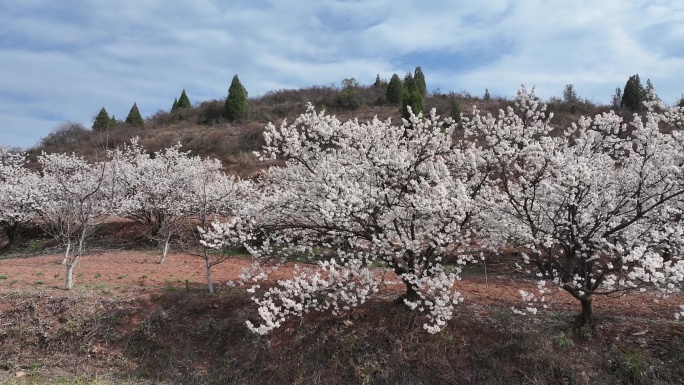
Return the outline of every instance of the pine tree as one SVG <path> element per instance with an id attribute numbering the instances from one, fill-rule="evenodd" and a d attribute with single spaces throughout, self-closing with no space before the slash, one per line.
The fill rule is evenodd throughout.
<path id="1" fill-rule="evenodd" d="M 684 93 L 677 104 L 678 107 L 684 108 Z"/>
<path id="2" fill-rule="evenodd" d="M 484 100 L 490 100 L 491 98 L 491 96 L 488 90 L 488 88 L 486 88 L 483 97 Z"/>
<path id="3" fill-rule="evenodd" d="M 622 92 L 620 87 L 617 87 L 614 94 L 613 95 L 611 100 L 613 108 L 619 108 L 621 104 L 622 96 Z"/>
<path id="4" fill-rule="evenodd" d="M 144 121 L 141 115 L 137 106 L 137 103 L 134 103 L 125 121 L 125 123 L 129 124 L 134 126 L 141 127 L 144 125 Z"/>
<path id="5" fill-rule="evenodd" d="M 191 108 L 192 106 L 190 101 L 184 89 L 183 90 L 180 97 L 177 102 L 177 108 Z"/>
<path id="6" fill-rule="evenodd" d="M 633 111 L 638 111 L 644 108 L 643 103 L 646 99 L 646 91 L 642 85 L 638 73 L 630 77 L 625 85 L 620 106 L 623 107 L 628 108 Z"/>
<path id="7" fill-rule="evenodd" d="M 92 128 L 95 131 L 104 131 L 113 126 L 112 122 L 105 108 L 103 106 L 95 118 Z"/>
<path id="8" fill-rule="evenodd" d="M 392 76 L 388 84 L 386 94 L 386 98 L 389 103 L 396 104 L 400 103 L 403 97 L 404 88 L 401 80 L 395 72 Z"/>
<path id="9" fill-rule="evenodd" d="M 178 107 L 178 100 L 179 99 L 175 98 L 171 109 L 171 112 L 175 112 Z"/>
<path id="10" fill-rule="evenodd" d="M 417 89 L 420 93 L 422 97 L 423 97 L 427 96 L 427 90 L 425 77 L 422 71 L 421 67 L 416 67 L 414 72 L 414 76 L 413 77 L 416 84 Z"/>
<path id="11" fill-rule="evenodd" d="M 229 120 L 233 121 L 245 118 L 247 116 L 249 109 L 248 98 L 248 94 L 246 90 L 239 80 L 238 76 L 234 74 L 228 93 L 224 108 L 224 117 Z"/>
<path id="12" fill-rule="evenodd" d="M 405 77 L 403 82 L 404 90 L 402 100 L 401 112 L 404 119 L 408 119 L 410 116 L 408 110 L 409 105 L 414 115 L 417 115 L 424 110 L 423 96 L 422 95 L 418 85 L 410 72 Z"/>
<path id="13" fill-rule="evenodd" d="M 381 79 L 379 74 L 377 74 L 376 77 L 375 81 L 373 85 L 374 87 L 379 88 L 383 86 L 383 83 Z"/>

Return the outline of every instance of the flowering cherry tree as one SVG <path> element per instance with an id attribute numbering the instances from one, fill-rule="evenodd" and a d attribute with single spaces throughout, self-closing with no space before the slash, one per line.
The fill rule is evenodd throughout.
<path id="1" fill-rule="evenodd" d="M 36 198 L 38 192 L 37 188 L 40 176 L 24 167 L 25 163 L 25 154 L 11 152 L 6 149 L 0 149 L 0 226 L 3 230 L 7 238 L 6 248 L 10 248 L 13 244 L 15 240 L 17 231 L 20 226 L 29 222 L 36 216 L 38 207 Z"/>
<path id="2" fill-rule="evenodd" d="M 196 172 L 192 187 L 191 203 L 189 207 L 189 211 L 197 226 L 195 241 L 199 240 L 201 245 L 199 252 L 190 248 L 184 248 L 187 252 L 200 257 L 204 260 L 208 292 L 214 294 L 214 287 L 211 272 L 212 267 L 229 259 L 233 251 L 228 246 L 228 242 L 222 242 L 221 253 L 216 253 L 200 238 L 213 228 L 213 224 L 220 219 L 234 216 L 240 209 L 245 201 L 256 198 L 250 182 L 227 175 L 221 171 L 222 166 L 219 160 L 207 160 L 201 162 Z M 237 242 L 232 246 L 239 247 L 242 242 Z"/>
<path id="3" fill-rule="evenodd" d="M 514 108 L 499 112 L 498 117 L 481 115 L 476 109 L 472 118 L 465 121 L 466 133 L 483 142 L 488 166 L 493 169 L 492 186 L 498 191 L 489 202 L 489 238 L 518 248 L 525 263 L 532 266 L 540 280 L 550 281 L 576 298 L 581 304 L 580 324 L 594 323 L 592 300 L 596 295 L 604 295 L 650 286 L 657 286 L 666 290 L 675 290 L 684 277 L 682 210 L 682 199 L 684 195 L 684 142 L 680 131 L 663 130 L 663 119 L 672 122 L 681 121 L 681 112 L 669 110 L 667 116 L 649 110 L 644 117 L 636 116 L 628 126 L 613 111 L 590 118 L 584 117 L 563 131 L 554 131 L 533 89 L 529 92 L 523 87 L 518 93 Z"/>
<path id="4" fill-rule="evenodd" d="M 187 222 L 193 198 L 193 185 L 195 180 L 202 171 L 202 160 L 198 157 L 192 157 L 186 152 L 182 152 L 180 144 L 149 155 L 134 138 L 130 145 L 114 150 L 110 154 L 114 182 L 116 186 L 111 195 L 116 198 L 115 213 L 129 218 L 140 224 L 149 238 L 158 242 L 160 249 L 159 263 L 164 263 L 172 239 Z"/>
<path id="5" fill-rule="evenodd" d="M 41 218 L 39 222 L 47 232 L 66 245 L 66 250 L 63 263 L 66 267 L 66 277 L 65 288 L 70 290 L 73 286 L 73 270 L 78 264 L 83 254 L 86 240 L 93 232 L 97 224 L 97 218 L 108 213 L 110 206 L 109 202 L 102 193 L 106 163 L 98 163 L 92 164 L 75 155 L 57 154 L 43 154 L 38 158 L 43 170 L 43 174 L 38 201 L 40 205 L 39 214 Z"/>
<path id="6" fill-rule="evenodd" d="M 279 128 L 269 123 L 264 132 L 266 145 L 261 158 L 283 157 L 286 166 L 270 168 L 261 187 L 260 207 L 238 221 L 217 225 L 204 235 L 206 244 L 218 247 L 226 240 L 233 242 L 254 238 L 249 229 L 256 227 L 265 234 L 259 246 L 249 248 L 253 255 L 260 257 L 297 254 L 319 261 L 316 268 L 300 268 L 293 279 L 279 281 L 279 285 L 256 299 L 263 322 L 259 325 L 247 324 L 253 331 L 263 334 L 281 325 L 288 317 L 301 315 L 310 310 L 331 309 L 335 312 L 359 305 L 379 289 L 385 271 L 392 271 L 406 288 L 403 300 L 406 305 L 427 314 L 426 330 L 433 333 L 442 329 L 461 298 L 452 288 L 460 270 L 457 266 L 444 266 L 443 257 L 475 234 L 469 226 L 474 215 L 473 186 L 454 176 L 453 170 L 463 170 L 469 163 L 464 156 L 454 156 L 455 149 L 451 140 L 454 124 L 440 121 L 433 110 L 430 116 L 414 115 L 401 125 L 393 126 L 390 121 L 375 120 L 364 124 L 355 121 L 341 122 L 333 116 L 318 113 L 310 106 L 291 126 L 284 122 Z M 466 260 L 459 256 L 459 264 Z"/>

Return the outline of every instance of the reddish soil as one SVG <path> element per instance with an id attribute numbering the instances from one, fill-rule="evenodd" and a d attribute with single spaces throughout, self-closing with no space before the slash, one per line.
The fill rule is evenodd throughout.
<path id="1" fill-rule="evenodd" d="M 203 383 L 209 374 L 225 376 L 226 383 L 280 383 L 314 383 L 295 381 L 295 377 L 336 379 L 318 383 L 360 383 L 366 357 L 381 357 L 378 362 L 393 362 L 387 373 L 401 373 L 404 367 L 419 368 L 435 378 L 431 383 L 472 383 L 459 380 L 441 382 L 436 380 L 475 372 L 492 373 L 492 378 L 516 378 L 508 383 L 522 383 L 525 377 L 544 378 L 533 383 L 572 383 L 552 380 L 558 376 L 585 376 L 574 384 L 605 383 L 632 383 L 615 380 L 620 376 L 627 378 L 634 362 L 646 368 L 652 363 L 660 364 L 638 375 L 648 379 L 651 374 L 676 380 L 662 383 L 680 383 L 683 329 L 681 322 L 670 322 L 684 299 L 684 294 L 660 299 L 651 292 L 626 294 L 618 298 L 596 298 L 595 309 L 598 323 L 588 339 L 583 331 L 573 332 L 568 328 L 580 305 L 564 291 L 546 297 L 549 310 L 533 317 L 513 316 L 509 307 L 524 308 L 519 289 L 536 293 L 536 283 L 506 274 L 485 276 L 471 271 L 454 286 L 465 298 L 442 337 L 425 334 L 416 319 L 392 302 L 403 292 L 402 284 L 386 284 L 379 298 L 344 314 L 310 313 L 302 319 L 291 319 L 265 339 L 252 336 L 244 327 L 246 321 L 257 316 L 256 307 L 243 292 L 225 289 L 225 281 L 235 279 L 250 262 L 249 257 L 235 257 L 212 268 L 217 295 L 207 298 L 203 259 L 186 254 L 171 253 L 164 264 L 159 264 L 156 251 L 115 251 L 87 253 L 75 270 L 75 285 L 72 291 L 63 290 L 65 269 L 58 254 L 0 260 L 0 380 L 15 379 L 16 373 L 33 371 L 35 378 L 59 379 L 58 383 L 76 383 L 74 375 L 123 377 L 110 384 Z M 293 275 L 293 265 L 287 265 L 272 275 L 271 281 Z M 138 382 L 136 376 L 155 376 L 168 382 Z M 193 372 L 190 382 L 174 381 Z M 353 379 L 346 382 L 337 381 L 343 373 Z M 232 378 L 257 373 L 238 381 Z M 226 356 L 240 359 L 224 361 Z M 301 372 L 291 373 L 295 365 Z M 476 383 L 501 383 L 494 380 Z"/>
<path id="2" fill-rule="evenodd" d="M 150 293 L 163 288 L 174 287 L 181 289 L 189 287 L 198 289 L 206 285 L 205 271 L 202 259 L 184 253 L 171 253 L 164 264 L 159 264 L 156 251 L 110 251 L 84 256 L 75 270 L 75 290 L 82 288 L 99 290 L 106 294 L 119 294 L 127 292 L 145 292 Z M 27 289 L 51 291 L 63 289 L 65 278 L 65 267 L 61 265 L 61 254 L 34 257 L 0 260 L 0 295 L 20 289 Z M 520 289 L 536 294 L 536 286 L 534 282 L 515 277 L 501 275 L 485 277 L 478 275 L 464 277 L 454 286 L 469 304 L 498 307 L 525 307 L 520 295 Z M 611 298 L 599 296 L 595 298 L 595 311 L 598 316 L 625 317 L 637 317 L 649 319 L 661 318 L 670 319 L 684 302 L 684 294 L 673 295 L 667 298 L 661 298 L 652 292 L 638 293 L 634 292 Z M 244 267 L 251 263 L 248 257 L 236 257 L 211 268 L 215 287 L 219 288 L 228 281 L 236 279 Z M 556 291 L 551 295 L 547 294 L 545 302 L 549 309 L 565 312 L 579 311 L 579 304 L 564 291 Z M 399 295 L 402 289 L 401 285 L 389 284 L 382 290 L 387 297 Z M 273 275 L 274 279 L 291 276 L 292 266 L 287 265 Z"/>

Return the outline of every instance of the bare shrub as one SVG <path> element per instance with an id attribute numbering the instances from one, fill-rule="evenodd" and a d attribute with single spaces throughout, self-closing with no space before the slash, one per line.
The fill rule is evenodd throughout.
<path id="1" fill-rule="evenodd" d="M 69 152 L 69 150 L 77 148 L 80 142 L 89 140 L 89 130 L 81 124 L 70 122 L 61 124 L 39 142 L 39 146 L 43 148 L 47 152 Z"/>
<path id="2" fill-rule="evenodd" d="M 212 99 L 201 103 L 198 108 L 198 117 L 197 122 L 202 125 L 216 125 L 222 123 L 224 119 L 223 114 L 225 99 L 220 100 Z"/>

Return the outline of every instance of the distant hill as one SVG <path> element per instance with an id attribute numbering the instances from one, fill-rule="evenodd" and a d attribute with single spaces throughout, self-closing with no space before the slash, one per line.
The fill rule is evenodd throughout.
<path id="1" fill-rule="evenodd" d="M 44 152 L 72 152 L 90 159 L 102 159 L 105 148 L 113 148 L 128 142 L 134 137 L 139 137 L 142 145 L 152 152 L 181 143 L 183 148 L 203 157 L 213 157 L 221 160 L 228 173 L 249 177 L 264 166 L 253 157 L 252 152 L 259 150 L 264 143 L 262 136 L 264 126 L 271 121 L 278 126 L 284 118 L 290 123 L 305 111 L 307 103 L 312 103 L 318 111 L 325 109 L 328 113 L 336 115 L 342 121 L 357 118 L 362 122 L 369 121 L 375 116 L 382 120 L 389 118 L 396 124 L 401 124 L 400 104 L 386 102 L 386 84 L 377 85 L 354 85 L 350 88 L 340 88 L 329 86 L 313 86 L 306 88 L 271 91 L 262 96 L 249 99 L 250 111 L 246 119 L 236 122 L 226 122 L 222 117 L 225 99 L 202 101 L 189 108 L 176 109 L 172 112 L 160 110 L 152 116 L 146 118 L 144 126 L 138 127 L 118 121 L 106 130 L 94 131 L 79 124 L 63 124 L 28 151 L 34 155 Z M 425 96 L 425 106 L 428 111 L 434 107 L 442 117 L 451 116 L 455 100 L 464 115 L 469 116 L 475 104 L 479 110 L 498 114 L 498 110 L 513 105 L 513 101 L 494 96 L 490 97 L 475 96 L 465 92 L 453 93 L 434 92 Z M 595 105 L 587 100 L 569 103 L 553 97 L 549 105 L 549 111 L 554 112 L 553 124 L 558 127 L 565 128 L 581 115 L 594 115 L 614 108 L 607 106 Z M 632 116 L 629 111 L 624 110 L 624 117 Z"/>

